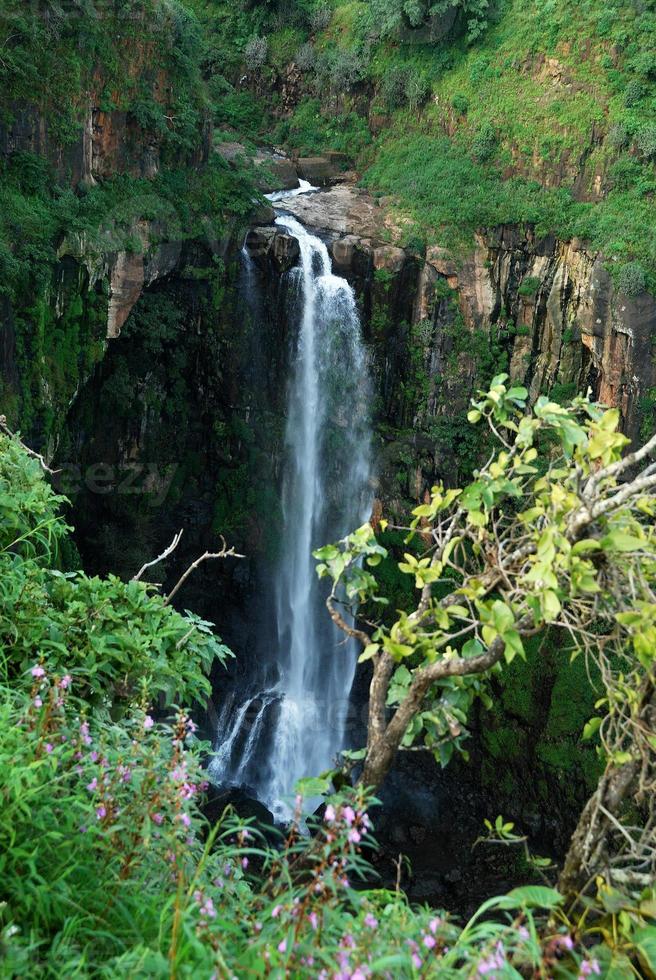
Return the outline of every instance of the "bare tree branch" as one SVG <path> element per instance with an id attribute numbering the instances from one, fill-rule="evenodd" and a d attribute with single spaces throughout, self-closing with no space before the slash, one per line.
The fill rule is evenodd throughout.
<path id="1" fill-rule="evenodd" d="M 183 529 L 181 529 L 174 537 L 171 543 L 158 557 L 151 561 L 144 564 L 131 580 L 132 581 L 139 581 L 147 569 L 156 565 L 169 556 L 177 547 L 183 534 Z"/>
<path id="2" fill-rule="evenodd" d="M 52 470 L 46 463 L 44 457 L 28 447 L 7 425 L 7 420 L 5 415 L 0 415 L 0 431 L 4 432 L 9 437 L 18 441 L 21 446 L 29 456 L 37 460 L 40 464 L 43 470 L 51 475 L 55 475 L 62 470 Z"/>
<path id="3" fill-rule="evenodd" d="M 193 571 L 199 567 L 204 561 L 212 559 L 222 559 L 230 557 L 239 558 L 244 558 L 245 556 L 237 553 L 233 547 L 228 549 L 225 539 L 221 535 L 222 547 L 220 552 L 214 553 L 206 552 L 194 561 L 187 569 L 180 578 L 172 590 L 165 599 L 164 605 L 168 605 L 186 581 Z"/>

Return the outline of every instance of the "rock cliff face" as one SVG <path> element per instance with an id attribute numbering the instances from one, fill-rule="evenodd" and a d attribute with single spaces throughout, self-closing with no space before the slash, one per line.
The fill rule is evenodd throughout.
<path id="1" fill-rule="evenodd" d="M 526 384 L 534 401 L 540 393 L 554 390 L 585 391 L 589 386 L 597 399 L 621 410 L 625 429 L 630 436 L 638 436 L 651 389 L 656 385 L 656 367 L 651 347 L 656 334 L 656 300 L 647 293 L 632 298 L 617 292 L 602 256 L 590 253 L 580 241 L 561 242 L 550 236 L 539 240 L 530 228 L 505 227 L 479 232 L 469 254 L 454 256 L 438 244 L 430 244 L 423 256 L 392 243 L 401 239 L 392 212 L 350 186 L 344 185 L 285 203 L 289 211 L 329 238 L 336 269 L 359 286 L 364 316 L 376 347 L 378 339 L 372 317 L 383 315 L 387 325 L 379 361 L 388 362 L 394 348 L 403 362 L 403 347 L 412 343 L 412 327 L 423 325 L 423 359 L 434 392 L 423 412 L 447 414 L 464 409 L 474 383 L 482 380 L 472 345 L 462 336 L 453 338 L 454 304 L 459 314 L 457 328 L 461 333 L 494 335 L 507 357 L 507 368 L 512 380 Z M 437 375 L 449 393 L 447 399 L 434 398 Z M 383 377 L 389 375 L 390 365 L 378 364 Z M 445 286 L 454 303 L 445 304 Z M 455 350 L 457 364 L 446 365 Z"/>

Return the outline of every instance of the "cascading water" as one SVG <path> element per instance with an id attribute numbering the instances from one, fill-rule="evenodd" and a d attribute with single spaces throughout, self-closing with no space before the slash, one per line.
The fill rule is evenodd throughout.
<path id="1" fill-rule="evenodd" d="M 326 245 L 293 218 L 282 214 L 275 223 L 298 240 L 301 264 L 290 273 L 297 321 L 296 345 L 288 401 L 282 498 L 283 510 L 282 554 L 276 580 L 273 664 L 278 675 L 237 705 L 227 706 L 219 722 L 215 757 L 209 771 L 218 782 L 247 783 L 278 817 L 285 818 L 296 780 L 304 776 L 316 775 L 330 766 L 345 740 L 345 728 L 357 654 L 351 642 L 331 623 L 324 606 L 325 593 L 317 579 L 311 550 L 343 536 L 367 519 L 370 511 L 369 392 L 367 363 L 353 291 L 345 280 L 333 275 Z"/>

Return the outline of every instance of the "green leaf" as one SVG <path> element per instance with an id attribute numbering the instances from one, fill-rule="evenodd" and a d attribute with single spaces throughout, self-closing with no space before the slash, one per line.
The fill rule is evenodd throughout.
<path id="1" fill-rule="evenodd" d="M 636 537 L 620 531 L 613 531 L 600 540 L 600 546 L 605 550 L 611 551 L 628 552 L 639 550 L 644 547 L 645 543 L 642 539 Z"/>
<path id="2" fill-rule="evenodd" d="M 648 926 L 638 930 L 634 934 L 633 939 L 638 951 L 642 963 L 650 970 L 652 974 L 656 974 L 656 927 Z"/>
<path id="3" fill-rule="evenodd" d="M 462 646 L 461 655 L 464 658 L 477 656 L 483 653 L 484 649 L 481 643 L 476 639 L 470 639 Z"/>
<path id="4" fill-rule="evenodd" d="M 563 902 L 563 897 L 557 890 L 545 886 L 529 885 L 513 889 L 507 895 L 502 897 L 499 904 L 501 908 L 529 908 L 552 909 L 559 905 Z"/>
<path id="5" fill-rule="evenodd" d="M 552 622 L 556 620 L 560 612 L 561 608 L 560 600 L 554 591 L 548 589 L 541 597 L 542 610 L 544 618 L 546 622 Z"/>
<path id="6" fill-rule="evenodd" d="M 380 644 L 376 643 L 372 643 L 367 646 L 361 654 L 358 659 L 358 663 L 363 663 L 369 660 L 375 656 L 378 652 L 380 648 Z"/>
<path id="7" fill-rule="evenodd" d="M 298 780 L 295 786 L 295 793 L 307 798 L 310 797 L 320 796 L 328 792 L 331 787 L 331 777 L 308 777 Z"/>
<path id="8" fill-rule="evenodd" d="M 496 628 L 498 633 L 502 634 L 513 626 L 514 622 L 514 615 L 511 609 L 501 600 L 496 600 L 493 604 L 491 610 L 493 624 Z"/>
<path id="9" fill-rule="evenodd" d="M 585 724 L 582 735 L 583 740 L 590 740 L 600 730 L 602 719 L 598 717 L 594 717 Z"/>

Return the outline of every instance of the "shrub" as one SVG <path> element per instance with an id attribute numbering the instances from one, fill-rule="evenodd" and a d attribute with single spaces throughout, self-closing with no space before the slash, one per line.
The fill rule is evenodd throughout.
<path id="1" fill-rule="evenodd" d="M 535 295 L 541 284 L 541 280 L 536 277 L 527 277 L 522 282 L 518 289 L 518 295 L 525 297 L 531 297 Z"/>
<path id="2" fill-rule="evenodd" d="M 247 43 L 244 50 L 244 61 L 248 70 L 256 72 L 261 70 L 266 62 L 268 51 L 268 41 L 266 37 L 253 36 Z"/>
<path id="3" fill-rule="evenodd" d="M 469 107 L 469 102 L 466 96 L 458 93 L 452 97 L 452 106 L 455 112 L 461 115 L 467 114 Z"/>
<path id="4" fill-rule="evenodd" d="M 628 129 L 624 123 L 616 123 L 610 127 L 606 138 L 609 145 L 614 149 L 619 150 L 623 148 L 627 145 L 629 138 Z"/>
<path id="5" fill-rule="evenodd" d="M 486 122 L 481 127 L 474 136 L 471 146 L 472 153 L 476 160 L 483 163 L 488 161 L 493 155 L 497 147 L 497 135 L 494 127 L 490 123 Z"/>
<path id="6" fill-rule="evenodd" d="M 640 128 L 636 137 L 636 143 L 641 153 L 648 159 L 656 158 L 656 123 L 649 123 Z"/>
<path id="7" fill-rule="evenodd" d="M 624 103 L 626 107 L 631 107 L 637 104 L 644 97 L 644 84 L 638 79 L 634 78 L 629 81 L 625 89 L 624 96 Z"/>
<path id="8" fill-rule="evenodd" d="M 386 107 L 389 111 L 399 108 L 405 104 L 406 94 L 406 86 L 408 74 L 405 66 L 395 66 L 390 67 L 384 76 L 380 88 L 380 96 Z"/>
<path id="9" fill-rule="evenodd" d="M 622 266 L 619 272 L 618 279 L 618 289 L 623 293 L 631 297 L 635 297 L 644 291 L 646 287 L 646 277 L 645 270 L 639 262 L 633 261 Z"/>
<path id="10" fill-rule="evenodd" d="M 314 67 L 316 60 L 316 55 L 314 47 L 310 42 L 305 42 L 298 50 L 293 60 L 300 70 L 305 72 L 309 71 Z"/>
<path id="11" fill-rule="evenodd" d="M 411 110 L 415 110 L 424 103 L 428 99 L 430 92 L 430 84 L 426 76 L 418 72 L 412 72 L 407 79 L 405 87 L 405 94 L 408 106 Z"/>
<path id="12" fill-rule="evenodd" d="M 324 94 L 328 91 L 334 94 L 342 94 L 350 92 L 363 77 L 367 66 L 361 55 L 354 51 L 345 51 L 338 49 L 331 49 L 321 54 L 316 60 L 316 79 L 315 83 L 318 94 Z"/>
<path id="13" fill-rule="evenodd" d="M 310 20 L 311 29 L 313 33 L 319 33 L 323 31 L 329 26 L 332 19 L 332 11 L 329 3 L 320 3 L 315 9 L 311 15 Z"/>

